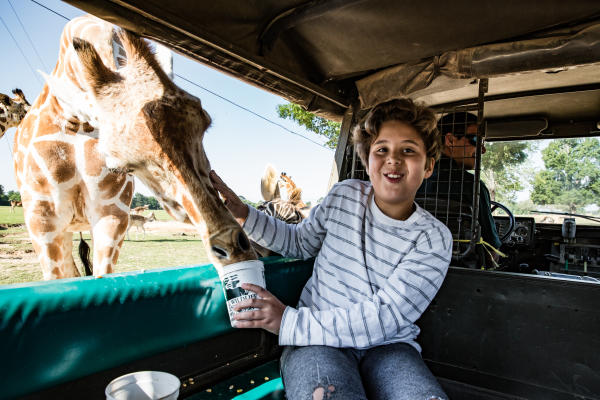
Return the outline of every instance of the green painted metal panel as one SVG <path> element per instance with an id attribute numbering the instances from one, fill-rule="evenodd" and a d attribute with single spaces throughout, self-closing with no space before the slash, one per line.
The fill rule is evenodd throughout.
<path id="1" fill-rule="evenodd" d="M 89 277 L 48 282 L 40 282 L 7 286 L 0 290 L 0 374 L 3 383 L 0 398 L 10 398 L 33 392 L 152 355 L 222 334 L 231 330 L 220 281 L 213 265 L 148 270 L 137 273 L 110 274 L 100 278 Z M 264 260 L 267 285 L 284 303 L 296 303 L 303 284 L 311 273 L 313 260 L 304 261 L 276 258 L 268 258 Z"/>

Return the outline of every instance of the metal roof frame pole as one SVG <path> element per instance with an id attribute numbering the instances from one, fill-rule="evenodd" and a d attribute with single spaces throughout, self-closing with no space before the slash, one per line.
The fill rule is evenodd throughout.
<path id="1" fill-rule="evenodd" d="M 488 90 L 488 78 L 483 78 L 479 80 L 477 108 L 478 129 L 477 134 L 476 153 L 474 173 L 474 187 L 473 189 L 471 235 L 469 246 L 461 256 L 461 257 L 466 255 L 473 251 L 480 238 L 480 233 L 481 229 L 478 217 L 479 213 L 480 184 L 481 166 L 481 156 L 483 141 L 485 137 L 484 110 L 485 95 Z"/>

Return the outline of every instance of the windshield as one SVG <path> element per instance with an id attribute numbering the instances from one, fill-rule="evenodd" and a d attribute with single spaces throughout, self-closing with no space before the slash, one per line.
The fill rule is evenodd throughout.
<path id="1" fill-rule="evenodd" d="M 486 153 L 482 155 L 482 163 L 481 178 L 489 189 L 491 200 L 505 204 L 517 216 L 525 216 L 534 217 L 536 222 L 562 224 L 563 219 L 570 216 L 563 214 L 574 214 L 600 217 L 600 138 L 571 138 L 569 139 L 558 139 L 519 141 L 489 142 L 485 144 Z M 584 225 L 600 225 L 600 223 L 581 217 L 576 217 L 576 223 Z M 505 215 L 498 208 L 497 215 Z"/>

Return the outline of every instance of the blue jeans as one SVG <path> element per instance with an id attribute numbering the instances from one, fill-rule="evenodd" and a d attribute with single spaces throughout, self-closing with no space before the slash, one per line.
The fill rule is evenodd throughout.
<path id="1" fill-rule="evenodd" d="M 281 373 L 288 400 L 332 400 L 337 399 L 350 400 L 361 399 L 384 400 L 446 400 L 447 396 L 414 347 L 405 343 L 396 343 L 364 350 L 319 346 L 285 347 L 281 357 Z"/>

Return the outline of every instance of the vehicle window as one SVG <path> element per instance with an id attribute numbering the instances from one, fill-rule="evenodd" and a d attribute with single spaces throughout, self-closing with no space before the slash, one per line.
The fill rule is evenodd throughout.
<path id="1" fill-rule="evenodd" d="M 507 141 L 486 143 L 486 153 L 482 155 L 482 167 L 481 178 L 489 189 L 491 200 L 502 203 L 509 207 L 515 216 L 526 217 L 533 217 L 537 223 L 547 223 L 562 224 L 564 218 L 573 217 L 565 214 L 576 214 L 576 225 L 600 225 L 600 223 L 582 216 L 600 217 L 600 138 L 574 138 L 572 139 L 554 139 L 531 141 Z M 494 215 L 505 215 L 498 208 Z"/>

